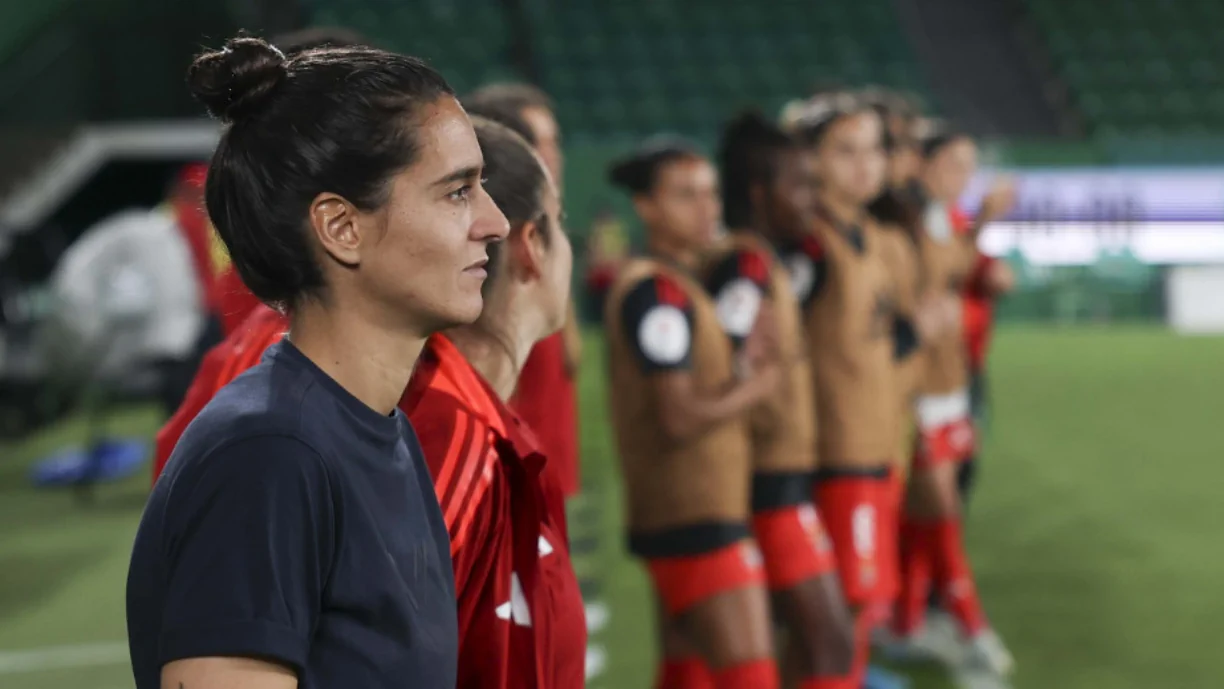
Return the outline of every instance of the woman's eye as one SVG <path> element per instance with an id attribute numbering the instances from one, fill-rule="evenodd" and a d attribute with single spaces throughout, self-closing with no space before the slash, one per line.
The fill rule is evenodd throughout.
<path id="1" fill-rule="evenodd" d="M 465 201 L 469 199 L 472 189 L 472 185 L 465 185 L 448 194 L 448 198 L 457 201 Z"/>

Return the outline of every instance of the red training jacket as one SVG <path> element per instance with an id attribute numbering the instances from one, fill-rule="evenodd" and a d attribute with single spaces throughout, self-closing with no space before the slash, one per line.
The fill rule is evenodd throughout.
<path id="1" fill-rule="evenodd" d="M 525 363 L 513 398 L 510 405 L 535 433 L 549 462 L 546 470 L 554 475 L 566 497 L 576 494 L 580 488 L 579 446 L 576 391 L 574 382 L 566 368 L 564 334 L 559 332 L 536 344 Z"/>
<path id="2" fill-rule="evenodd" d="M 450 535 L 458 605 L 460 638 L 458 687 L 477 689 L 581 689 L 585 681 L 586 628 L 583 601 L 569 556 L 563 494 L 545 467 L 541 446 L 529 428 L 501 400 L 450 341 L 437 334 L 428 341 L 400 405 L 416 431 L 427 460 Z"/>

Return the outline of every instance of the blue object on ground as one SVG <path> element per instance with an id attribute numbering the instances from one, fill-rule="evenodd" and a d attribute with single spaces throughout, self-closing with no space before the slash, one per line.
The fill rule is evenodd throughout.
<path id="1" fill-rule="evenodd" d="M 146 441 L 134 439 L 111 438 L 96 443 L 90 452 L 80 448 L 71 448 L 59 451 L 37 462 L 30 472 L 30 480 L 37 486 L 63 486 L 83 482 L 95 482 L 102 483 L 120 480 L 134 474 L 146 462 L 149 447 Z"/>
<path id="2" fill-rule="evenodd" d="M 902 676 L 882 669 L 877 666 L 869 666 L 864 681 L 863 689 L 910 689 L 910 683 L 908 679 Z"/>

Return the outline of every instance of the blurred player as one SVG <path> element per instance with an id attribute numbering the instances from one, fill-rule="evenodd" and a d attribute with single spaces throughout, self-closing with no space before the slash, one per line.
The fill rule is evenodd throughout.
<path id="1" fill-rule="evenodd" d="M 517 383 L 520 370 L 534 343 L 560 329 L 567 314 L 572 256 L 570 245 L 561 225 L 559 195 L 541 161 L 526 141 L 504 126 L 479 118 L 472 118 L 487 166 L 485 188 L 509 220 L 511 232 L 500 245 L 490 245 L 484 309 L 478 322 L 429 339 L 400 406 L 415 426 L 432 474 L 449 531 L 459 611 L 460 648 L 458 688 L 527 687 L 582 689 L 585 679 L 586 628 L 582 599 L 568 553 L 564 499 L 553 475 L 543 470 L 548 458 L 533 433 L 505 404 Z"/>
<path id="2" fill-rule="evenodd" d="M 960 464 L 972 454 L 975 441 L 969 406 L 967 363 L 960 319 L 950 328 L 928 344 L 921 391 L 916 407 L 919 435 L 905 508 L 902 589 L 892 629 L 903 642 L 912 641 L 923 624 L 929 590 L 933 584 L 943 603 L 955 619 L 969 645 L 971 661 L 1002 675 L 1010 672 L 1015 663 L 997 635 L 989 628 L 979 599 L 963 542 L 960 499 L 956 478 Z M 973 143 L 968 137 L 954 133 L 936 133 L 923 142 L 923 167 L 920 180 L 925 200 L 922 231 L 918 239 L 925 294 L 929 298 L 954 298 L 960 309 L 960 295 L 975 255 L 976 234 L 955 233 L 950 212 L 967 185 L 977 161 Z"/>
<path id="3" fill-rule="evenodd" d="M 723 133 L 721 165 L 724 217 L 732 235 L 708 258 L 704 276 L 721 324 L 736 348 L 743 346 L 761 311 L 766 310 L 777 325 L 783 380 L 777 392 L 751 412 L 750 427 L 753 460 L 752 503 L 754 532 L 762 552 L 775 610 L 789 631 L 785 670 L 798 676 L 801 689 L 858 689 L 851 676 L 854 651 L 853 622 L 842 594 L 832 551 L 811 498 L 811 478 L 816 466 L 816 421 L 809 363 L 802 330 L 800 309 L 789 276 L 773 247 L 801 242 L 812 222 L 815 187 L 808 160 L 796 141 L 758 114 L 749 112 L 735 119 Z"/>
<path id="4" fill-rule="evenodd" d="M 581 332 L 572 302 L 564 328 L 536 345 L 526 363 L 511 405 L 537 434 L 549 459 L 548 470 L 555 473 L 567 497 L 576 494 L 580 488 L 577 400 L 574 379 L 581 354 Z M 536 148 L 559 188 L 563 181 L 563 160 L 559 127 L 555 118 L 551 98 L 531 85 L 506 83 L 485 86 L 463 99 L 468 112 L 505 124 L 521 134 Z"/>
<path id="5" fill-rule="evenodd" d="M 608 342 L 610 403 L 626 491 L 629 551 L 646 562 L 661 608 L 662 665 L 656 686 L 770 689 L 779 685 L 762 560 L 749 528 L 751 457 L 746 413 L 777 388 L 780 376 L 770 329 L 757 325 L 737 357 L 719 323 L 716 306 L 693 276 L 701 254 L 717 237 L 720 212 L 717 175 L 711 163 L 683 144 L 657 139 L 611 169 L 612 182 L 632 194 L 635 209 L 647 229 L 649 256 L 626 261 L 610 292 L 604 317 Z"/>
<path id="6" fill-rule="evenodd" d="M 922 204 L 915 191 L 921 160 L 921 151 L 913 133 L 913 118 L 898 97 L 886 92 L 868 90 L 865 99 L 880 116 L 884 125 L 884 148 L 887 158 L 887 181 L 881 194 L 869 204 L 868 210 L 881 229 L 882 253 L 893 286 L 895 318 L 893 331 L 896 368 L 896 397 L 900 408 L 897 426 L 899 471 L 894 473 L 898 510 L 902 501 L 915 424 L 914 411 L 925 363 L 923 345 L 954 325 L 953 320 L 960 317 L 955 300 L 949 297 L 923 299 L 918 247 L 921 224 Z"/>
<path id="7" fill-rule="evenodd" d="M 895 287 L 884 259 L 884 239 L 865 208 L 880 192 L 885 181 L 886 161 L 882 146 L 883 126 L 875 110 L 847 93 L 814 98 L 790 123 L 806 144 L 819 181 L 819 216 L 801 246 L 786 254 L 805 312 L 805 325 L 815 380 L 819 462 L 815 487 L 817 502 L 834 544 L 845 595 L 857 614 L 859 659 L 855 673 L 864 671 L 871 628 L 884 620 L 897 591 L 896 490 L 892 479 L 896 453 L 897 406 L 894 369 Z"/>

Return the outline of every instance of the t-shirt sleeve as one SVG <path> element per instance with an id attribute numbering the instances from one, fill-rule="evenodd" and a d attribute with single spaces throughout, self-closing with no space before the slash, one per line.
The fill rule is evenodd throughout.
<path id="1" fill-rule="evenodd" d="M 625 296 L 621 309 L 623 332 L 642 370 L 646 372 L 685 370 L 690 368 L 692 359 L 693 309 L 687 294 L 672 280 L 662 276 L 654 276 L 638 283 Z"/>
<path id="2" fill-rule="evenodd" d="M 300 671 L 306 662 L 310 640 L 321 610 L 322 594 L 335 549 L 335 518 L 332 495 L 321 457 L 306 443 L 288 436 L 270 435 L 240 439 L 217 448 L 198 465 L 176 475 L 163 528 L 166 587 L 160 638 L 160 660 L 163 664 L 179 659 L 216 656 L 256 657 L 273 660 Z"/>
<path id="3" fill-rule="evenodd" d="M 726 255 L 711 267 L 706 280 L 706 288 L 715 300 L 716 312 L 721 326 L 738 348 L 753 329 L 763 301 L 770 293 L 769 257 L 759 251 L 747 249 L 739 249 Z"/>

